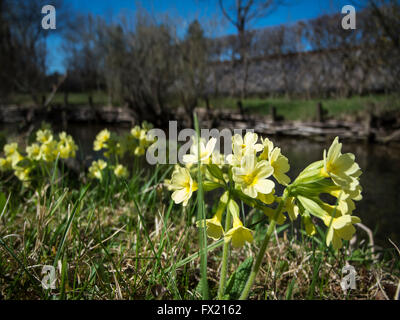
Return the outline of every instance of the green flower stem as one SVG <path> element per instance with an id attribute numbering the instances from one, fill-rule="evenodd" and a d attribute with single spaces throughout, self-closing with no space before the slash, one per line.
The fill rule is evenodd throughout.
<path id="1" fill-rule="evenodd" d="M 230 242 L 224 242 L 223 249 L 223 254 L 221 270 L 220 275 L 220 280 L 218 292 L 218 300 L 222 300 L 224 295 L 226 279 L 227 269 L 228 264 L 229 246 Z M 231 215 L 229 211 L 228 210 L 228 204 L 230 199 L 229 195 L 226 208 L 226 212 L 225 231 L 229 230 L 231 226 Z"/>
<path id="2" fill-rule="evenodd" d="M 274 230 L 276 225 L 276 221 L 279 215 L 286 204 L 288 197 L 289 193 L 287 189 L 286 189 L 283 194 L 282 198 L 271 220 L 267 230 L 266 234 L 254 265 L 244 288 L 239 299 L 240 300 L 246 300 L 248 297 L 251 288 L 257 275 L 261 265 L 261 263 L 264 257 L 267 246 Z"/>
<path id="3" fill-rule="evenodd" d="M 207 276 L 207 240 L 206 227 L 202 227 L 204 228 L 199 228 L 199 238 L 201 255 L 200 260 L 201 281 L 202 289 L 202 296 L 203 300 L 209 300 L 209 290 Z M 198 168 L 198 172 L 197 181 L 198 185 L 197 196 L 198 220 L 205 221 L 206 217 L 205 213 L 204 202 L 203 183 L 202 179 L 201 164 L 200 158 L 198 158 L 197 166 Z M 200 142 L 200 132 L 198 120 L 196 113 L 193 113 L 194 121 L 198 142 Z M 198 143 L 198 155 L 200 155 L 200 143 Z"/>

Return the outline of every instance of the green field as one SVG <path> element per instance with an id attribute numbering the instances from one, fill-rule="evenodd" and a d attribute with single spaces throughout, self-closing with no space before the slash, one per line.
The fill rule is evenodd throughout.
<path id="1" fill-rule="evenodd" d="M 288 120 L 311 120 L 315 119 L 317 105 L 320 101 L 329 114 L 328 115 L 336 118 L 348 115 L 355 116 L 367 110 L 371 110 L 375 112 L 386 110 L 400 110 L 400 100 L 399 96 L 393 95 L 370 95 L 368 96 L 354 96 L 350 98 L 326 99 L 310 99 L 308 100 L 283 98 L 249 98 L 244 101 L 243 105 L 245 110 L 252 114 L 271 114 L 271 106 L 275 106 L 278 114 Z M 236 99 L 230 98 L 218 98 L 211 101 L 212 107 L 225 108 L 236 108 Z"/>
<path id="2" fill-rule="evenodd" d="M 86 93 L 70 93 L 68 96 L 68 103 L 71 105 L 88 105 L 89 101 L 89 95 Z M 25 105 L 30 105 L 34 104 L 33 100 L 31 96 L 27 94 L 13 94 L 8 99 L 10 104 Z M 93 103 L 96 105 L 106 105 L 108 102 L 108 98 L 106 92 L 97 91 L 92 93 Z M 51 103 L 58 104 L 64 104 L 64 93 L 56 93 Z M 118 102 L 114 102 L 115 105 L 118 105 Z"/>
<path id="3" fill-rule="evenodd" d="M 261 114 L 266 115 L 271 113 L 272 106 L 276 106 L 277 114 L 288 120 L 314 120 L 316 116 L 316 105 L 321 102 L 329 117 L 339 118 L 354 117 L 360 115 L 368 109 L 376 113 L 383 111 L 400 110 L 400 97 L 397 95 L 367 95 L 365 96 L 354 96 L 349 98 L 309 99 L 291 99 L 283 97 L 271 98 L 258 98 L 256 97 L 245 99 L 243 103 L 245 111 L 251 114 Z M 211 107 L 217 109 L 222 108 L 233 109 L 237 110 L 237 99 L 228 97 L 220 97 L 209 100 Z M 70 93 L 68 99 L 69 105 L 88 105 L 88 94 L 84 93 Z M 15 94 L 10 99 L 10 103 L 21 105 L 33 104 L 31 96 L 23 94 Z M 108 98 L 106 93 L 97 91 L 92 94 L 94 105 L 103 106 L 108 104 Z M 64 104 L 64 95 L 58 92 L 53 99 L 54 104 Z M 172 108 L 178 107 L 179 103 L 174 99 L 170 104 Z M 199 107 L 205 107 L 204 100 L 199 100 Z M 117 106 L 121 105 L 118 101 L 114 101 L 112 105 Z"/>

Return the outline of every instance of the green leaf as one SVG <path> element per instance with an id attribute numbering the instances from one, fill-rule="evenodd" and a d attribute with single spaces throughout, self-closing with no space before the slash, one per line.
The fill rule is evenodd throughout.
<path id="1" fill-rule="evenodd" d="M 286 292 L 286 300 L 292 300 L 293 292 L 293 290 L 295 286 L 296 277 L 293 277 Z"/>
<path id="2" fill-rule="evenodd" d="M 30 166 L 31 164 L 31 160 L 30 160 L 26 158 L 25 158 L 21 160 L 16 163 L 17 166 L 25 168 Z"/>
<path id="3" fill-rule="evenodd" d="M 319 205 L 318 203 L 313 200 L 310 199 L 302 196 L 298 196 L 297 198 L 300 202 L 303 207 L 313 215 L 319 218 L 323 219 L 327 214 Z"/>
<path id="4" fill-rule="evenodd" d="M 253 258 L 249 257 L 244 261 L 232 275 L 229 279 L 227 285 L 225 294 L 228 296 L 230 300 L 235 300 L 239 298 L 241 293 L 242 292 L 244 288 L 248 278 L 251 271 L 253 262 Z"/>
<path id="5" fill-rule="evenodd" d="M 204 181 L 203 184 L 203 190 L 207 192 L 210 191 L 211 191 L 220 187 L 224 187 L 222 185 L 213 181 Z"/>
<path id="6" fill-rule="evenodd" d="M 1 215 L 5 207 L 7 201 L 6 197 L 4 193 L 0 192 L 0 215 Z"/>
<path id="7" fill-rule="evenodd" d="M 220 180 L 224 181 L 223 174 L 222 170 L 216 165 L 214 164 L 210 164 L 206 166 L 211 175 Z"/>

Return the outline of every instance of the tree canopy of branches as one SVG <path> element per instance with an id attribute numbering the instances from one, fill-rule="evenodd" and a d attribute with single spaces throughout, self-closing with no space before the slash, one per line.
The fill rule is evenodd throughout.
<path id="1" fill-rule="evenodd" d="M 0 72 L 0 76 L 2 80 L 1 91 L 17 90 L 18 92 L 29 93 L 38 105 L 40 94 L 46 91 L 46 60 L 47 56 L 46 43 L 46 39 L 51 32 L 58 32 L 53 30 L 49 31 L 42 28 L 40 22 L 43 18 L 41 11 L 43 6 L 49 3 L 49 1 L 41 0 L 34 1 L 28 0 L 0 0 L 0 39 L 1 43 L 0 56 L 0 61 L 1 67 Z M 51 4 L 55 6 L 60 14 L 63 15 L 63 4 L 62 0 L 52 0 Z M 61 22 L 66 19 L 60 19 Z"/>

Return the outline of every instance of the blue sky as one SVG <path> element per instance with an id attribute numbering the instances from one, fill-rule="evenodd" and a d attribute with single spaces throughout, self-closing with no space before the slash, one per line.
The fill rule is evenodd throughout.
<path id="1" fill-rule="evenodd" d="M 215 16 L 219 20 L 223 19 L 218 4 L 218 0 L 143 0 L 141 1 L 129 0 L 66 0 L 72 9 L 84 14 L 89 13 L 106 17 L 110 17 L 117 18 L 120 13 L 134 14 L 138 6 L 141 6 L 150 12 L 155 15 L 167 13 L 180 21 L 182 26 L 197 18 L 204 21 Z M 263 27 L 276 25 L 314 18 L 322 14 L 327 13 L 340 12 L 342 7 L 347 4 L 351 4 L 352 0 L 290 0 L 290 5 L 283 6 L 269 16 L 255 22 L 254 27 Z M 64 71 L 63 61 L 64 55 L 60 48 L 61 44 L 61 39 L 56 36 L 50 36 L 47 42 L 49 55 L 48 60 L 48 72 Z M 236 33 L 234 27 L 225 22 L 214 34 L 219 35 Z"/>

